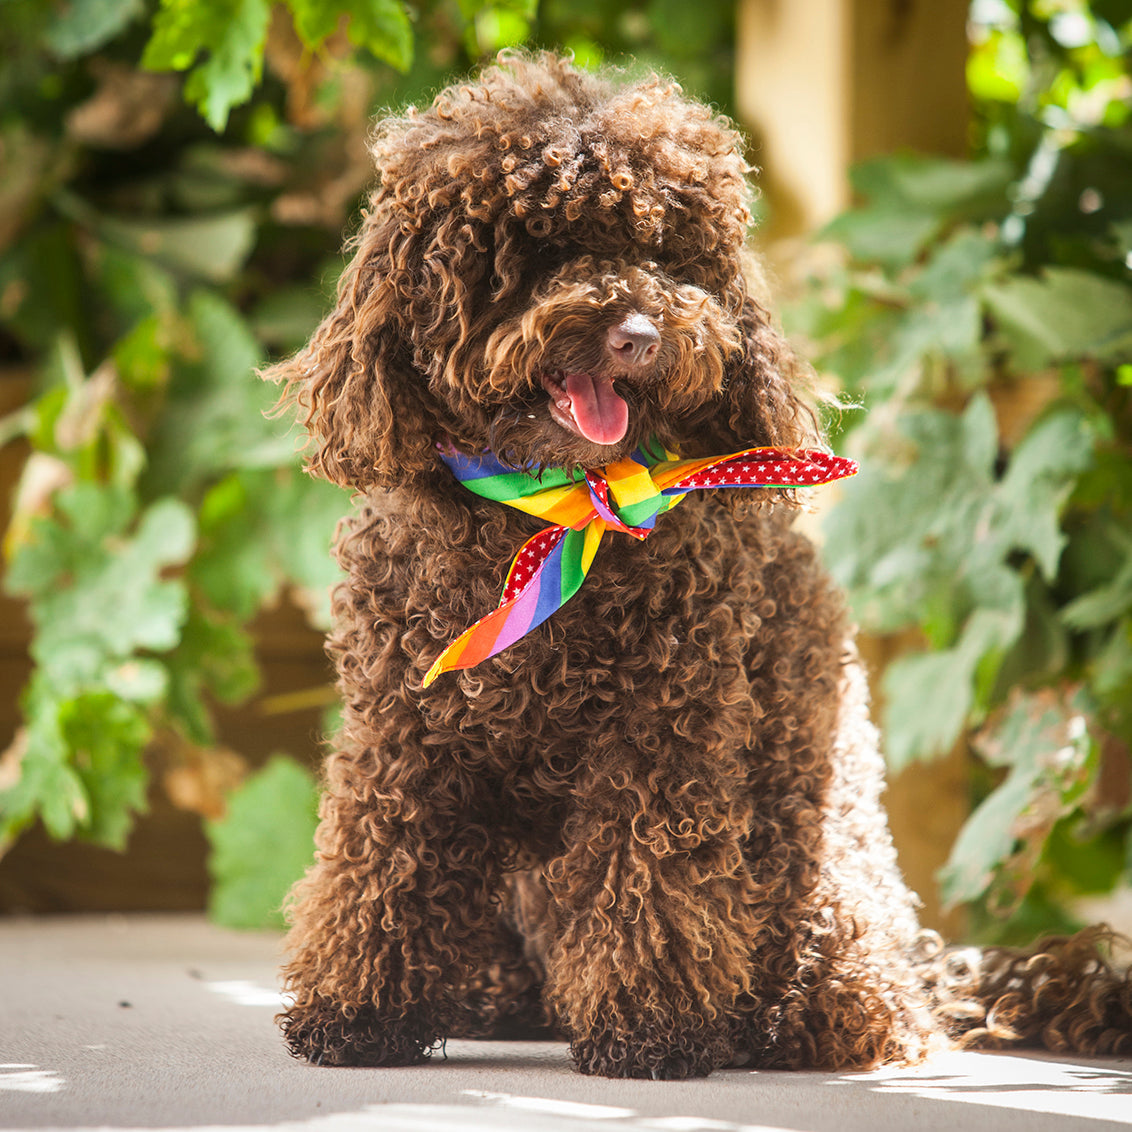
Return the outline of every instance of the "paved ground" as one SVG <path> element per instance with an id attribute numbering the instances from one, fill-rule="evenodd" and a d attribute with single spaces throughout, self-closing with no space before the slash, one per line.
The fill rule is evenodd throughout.
<path id="1" fill-rule="evenodd" d="M 981 1132 L 1090 1132 L 1132 1128 L 1132 1060 L 1069 1063 L 1054 1058 L 951 1053 L 920 1069 L 863 1074 L 781 1073 L 732 1070 L 692 1083 L 617 1082 L 584 1078 L 572 1071 L 563 1044 L 450 1042 L 446 1059 L 402 1070 L 316 1069 L 288 1058 L 271 1020 L 279 1004 L 275 984 L 278 942 L 274 937 L 224 932 L 193 916 L 0 920 L 0 1128 L 271 1128 L 309 1132 L 451 1132 L 481 1129 L 532 1132 L 616 1132 L 645 1129 L 675 1132 L 745 1132 L 783 1128 L 796 1132 L 926 1132 L 970 1126 Z"/>

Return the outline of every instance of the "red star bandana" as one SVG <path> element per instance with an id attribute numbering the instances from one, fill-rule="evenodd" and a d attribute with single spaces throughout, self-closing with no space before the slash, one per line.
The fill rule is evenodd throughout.
<path id="1" fill-rule="evenodd" d="M 680 460 L 656 444 L 643 446 L 625 460 L 576 474 L 565 469 L 548 469 L 537 476 L 506 465 L 489 452 L 477 457 L 441 451 L 442 458 L 463 485 L 477 494 L 542 518 L 551 525 L 524 543 L 510 566 L 498 607 L 473 624 L 445 649 L 424 678 L 426 688 L 441 672 L 471 667 L 502 651 L 552 615 L 581 587 L 606 530 L 620 531 L 642 540 L 652 532 L 657 516 L 676 506 L 688 491 L 712 488 L 761 487 L 787 488 L 817 486 L 856 474 L 856 462 L 811 449 L 751 448 L 727 456 Z"/>

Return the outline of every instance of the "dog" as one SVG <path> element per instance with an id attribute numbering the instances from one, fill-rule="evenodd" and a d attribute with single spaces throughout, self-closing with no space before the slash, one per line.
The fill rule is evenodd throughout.
<path id="1" fill-rule="evenodd" d="M 336 592 L 329 652 L 336 662 L 345 718 L 327 760 L 315 865 L 292 895 L 283 1031 L 292 1053 L 320 1064 L 385 1066 L 418 1063 L 452 1035 L 514 1034 L 544 1026 L 566 1038 L 579 1071 L 613 1077 L 680 1079 L 731 1066 L 844 1068 L 917 1061 L 947 1041 L 1043 1040 L 1053 1048 L 1116 1052 L 1132 1040 L 1129 982 L 1097 957 L 1098 931 L 1027 955 L 950 953 L 917 924 L 916 899 L 901 879 L 881 802 L 883 763 L 844 601 L 795 524 L 801 489 L 853 471 L 822 448 L 819 396 L 759 300 L 758 270 L 746 248 L 752 192 L 738 132 L 671 82 L 587 72 L 551 55 L 514 54 L 440 94 L 429 108 L 380 121 L 370 141 L 378 176 L 332 310 L 301 352 L 267 371 L 310 436 L 308 470 L 359 493 L 335 543 L 346 578 Z"/>

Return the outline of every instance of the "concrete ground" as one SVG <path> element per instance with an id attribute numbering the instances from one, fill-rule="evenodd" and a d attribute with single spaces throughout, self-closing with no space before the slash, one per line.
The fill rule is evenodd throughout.
<path id="1" fill-rule="evenodd" d="M 1132 1060 L 1069 1061 L 1051 1056 L 951 1053 L 917 1069 L 856 1073 L 794 1073 L 730 1070 L 690 1083 L 619 1082 L 582 1077 L 572 1070 L 564 1043 L 449 1042 L 446 1057 L 412 1069 L 317 1069 L 288 1058 L 271 1018 L 280 1004 L 275 980 L 279 943 L 277 937 L 234 933 L 210 926 L 197 916 L 0 919 L 0 1128 L 284 1129 L 288 1132 L 441 1132 L 488 1129 L 534 1132 L 619 1132 L 648 1129 L 675 1132 L 749 1132 L 775 1128 L 801 1132 L 929 1132 L 968 1126 L 981 1132 L 1088 1132 L 1132 1128 Z"/>

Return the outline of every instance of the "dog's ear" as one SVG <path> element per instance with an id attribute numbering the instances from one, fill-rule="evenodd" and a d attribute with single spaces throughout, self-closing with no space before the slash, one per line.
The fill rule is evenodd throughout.
<path id="1" fill-rule="evenodd" d="M 309 343 L 293 357 L 264 370 L 261 376 L 284 385 L 276 412 L 294 410 L 313 443 L 307 459 L 308 470 L 339 485 L 364 490 L 376 486 L 392 486 L 409 476 L 435 465 L 436 422 L 428 407 L 425 383 L 413 365 L 411 348 L 405 341 L 398 280 L 405 276 L 404 263 L 414 239 L 375 195 L 374 206 L 352 244 L 355 254 L 339 280 L 336 305 L 315 331 Z"/>

